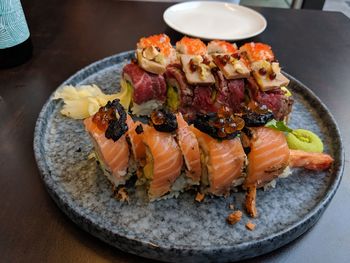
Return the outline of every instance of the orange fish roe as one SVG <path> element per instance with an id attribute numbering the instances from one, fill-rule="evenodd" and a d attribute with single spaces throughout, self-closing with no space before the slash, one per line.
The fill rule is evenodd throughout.
<path id="1" fill-rule="evenodd" d="M 199 39 L 190 38 L 185 36 L 178 42 L 177 43 L 178 46 L 178 43 L 186 47 L 187 51 L 186 53 L 190 55 L 202 55 L 206 54 L 207 50 L 206 45 Z"/>
<path id="2" fill-rule="evenodd" d="M 218 44 L 219 46 L 224 47 L 227 51 L 227 53 L 235 53 L 237 50 L 237 48 L 232 44 L 226 41 L 220 40 L 214 40 L 211 42 L 214 42 Z"/>
<path id="3" fill-rule="evenodd" d="M 143 38 L 141 38 L 138 44 L 138 47 L 142 48 L 146 48 L 152 46 L 159 47 L 161 53 L 162 53 L 167 56 L 170 54 L 170 49 L 171 51 L 172 46 L 170 42 L 170 38 L 166 35 L 164 34 L 161 34 L 157 35 L 153 35 L 149 37 Z"/>
<path id="4" fill-rule="evenodd" d="M 274 55 L 272 51 L 270 46 L 262 43 L 258 43 L 250 42 L 252 43 L 247 43 L 243 45 L 240 49 L 242 51 L 246 51 L 248 55 L 248 57 L 251 61 L 255 61 L 264 60 L 273 61 L 274 59 Z"/>

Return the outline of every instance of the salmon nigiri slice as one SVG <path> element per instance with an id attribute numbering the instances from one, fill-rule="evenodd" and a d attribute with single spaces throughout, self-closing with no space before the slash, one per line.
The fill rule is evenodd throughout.
<path id="1" fill-rule="evenodd" d="M 178 143 L 182 152 L 187 170 L 186 175 L 192 180 L 194 184 L 199 184 L 201 176 L 201 169 L 200 154 L 198 142 L 195 135 L 192 131 L 187 123 L 183 118 L 182 114 L 178 113 L 176 116 L 178 125 L 177 133 Z"/>
<path id="2" fill-rule="evenodd" d="M 101 130 L 92 120 L 92 116 L 84 120 L 85 129 L 89 132 L 93 140 L 94 146 L 98 158 L 104 173 L 111 182 L 116 186 L 123 184 L 125 184 L 126 180 L 130 178 L 131 173 L 128 173 L 129 155 L 129 149 L 125 134 L 121 136 L 115 143 L 112 139 L 107 139 L 105 136 L 105 131 Z"/>
<path id="3" fill-rule="evenodd" d="M 172 186 L 176 179 L 180 176 L 183 163 L 182 153 L 174 138 L 171 133 L 160 132 L 147 125 L 143 125 L 143 133 L 142 140 L 146 147 L 146 164 L 143 169 L 145 177 L 150 181 L 148 193 L 150 200 L 154 200 L 170 192 Z"/>
<path id="4" fill-rule="evenodd" d="M 251 128 L 250 129 L 252 133 L 252 137 L 250 144 L 251 151 L 248 155 L 248 173 L 244 185 L 246 187 L 256 187 L 258 188 L 263 186 L 277 177 L 285 170 L 289 163 L 289 159 L 290 151 L 288 147 L 284 133 L 271 128 L 261 127 Z"/>
<path id="5" fill-rule="evenodd" d="M 228 140 L 219 141 L 204 133 L 192 126 L 190 126 L 191 129 L 197 137 L 201 150 L 202 174 L 202 183 L 209 186 L 208 192 L 214 195 L 221 196 L 227 195 L 232 188 L 242 182 L 242 171 L 244 167 L 246 157 L 239 138 Z"/>

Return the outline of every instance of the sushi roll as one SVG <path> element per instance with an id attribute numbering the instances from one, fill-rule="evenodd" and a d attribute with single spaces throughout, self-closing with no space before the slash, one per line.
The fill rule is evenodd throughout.
<path id="1" fill-rule="evenodd" d="M 146 155 L 145 164 L 143 167 L 143 176 L 138 180 L 138 184 L 142 184 L 146 186 L 148 190 L 148 196 L 151 201 L 158 200 L 162 198 L 176 196 L 183 190 L 183 186 L 178 187 L 175 183 L 181 174 L 183 162 L 182 153 L 172 134 L 170 133 L 157 131 L 155 128 L 148 125 L 143 125 L 143 129 L 142 140 L 146 149 Z"/>
<path id="2" fill-rule="evenodd" d="M 103 172 L 110 182 L 116 187 L 125 184 L 127 180 L 131 177 L 134 171 L 133 166 L 130 162 L 130 155 L 128 143 L 126 139 L 126 133 L 128 129 L 126 123 L 126 114 L 118 100 L 114 100 L 113 102 L 109 102 L 106 106 L 100 108 L 98 112 L 95 115 L 84 120 L 85 129 L 87 130 L 91 137 L 94 147 L 95 154 Z M 116 110 L 120 118 L 118 119 L 116 115 Z"/>
<path id="3" fill-rule="evenodd" d="M 141 38 L 137 44 L 136 54 L 137 60 L 126 65 L 123 69 L 121 81 L 121 86 L 126 90 L 130 90 L 130 94 L 132 94 L 131 111 L 134 115 L 149 115 L 153 110 L 162 107 L 166 100 L 166 83 L 163 75 L 165 72 L 168 65 L 177 61 L 176 52 L 172 46 L 168 36 L 164 34 L 161 34 L 148 37 Z"/>
<path id="4" fill-rule="evenodd" d="M 257 127 L 255 128 L 249 128 L 249 133 L 250 140 L 249 144 L 250 152 L 248 155 L 248 159 L 247 176 L 244 185 L 246 188 L 253 186 L 259 189 L 279 176 L 282 175 L 288 166 L 289 162 L 290 152 L 284 133 L 267 127 Z"/>
<path id="5" fill-rule="evenodd" d="M 201 170 L 200 156 L 199 145 L 195 135 L 190 128 L 188 124 L 183 118 L 182 114 L 178 113 L 176 116 L 178 125 L 178 129 L 176 130 L 178 143 L 182 152 L 186 169 L 185 171 L 186 175 L 189 180 L 189 185 L 200 185 L 201 174 L 202 168 Z"/>
<path id="6" fill-rule="evenodd" d="M 133 114 L 138 116 L 143 115 L 149 115 L 153 110 L 161 107 L 165 103 L 166 99 L 166 83 L 163 75 L 158 75 L 149 73 L 144 70 L 137 64 L 132 62 L 132 63 L 126 65 L 123 69 L 121 82 L 121 86 L 123 86 L 127 89 L 131 90 L 132 97 L 131 106 L 131 111 Z"/>
<path id="7" fill-rule="evenodd" d="M 235 138 L 230 140 L 224 140 L 220 141 L 199 130 L 193 126 L 189 126 L 196 136 L 199 143 L 200 148 L 202 171 L 201 183 L 204 192 L 217 196 L 227 196 L 233 188 L 243 183 L 245 174 L 243 173 L 245 165 L 246 156 L 245 154 L 239 138 Z"/>
<path id="8" fill-rule="evenodd" d="M 239 51 L 242 58 L 251 70 L 251 77 L 248 77 L 247 85 L 247 89 L 250 101 L 249 106 L 252 111 L 256 107 L 266 107 L 273 112 L 275 119 L 287 121 L 294 102 L 290 92 L 286 88 L 289 83 L 289 79 L 282 74 L 279 63 L 275 60 L 275 56 L 270 46 L 262 43 L 258 43 L 250 42 L 252 43 L 247 43 L 240 47 Z"/>
<path id="9" fill-rule="evenodd" d="M 247 43 L 240 47 L 240 52 L 241 56 L 245 57 L 249 62 L 249 66 L 252 70 L 252 74 L 254 78 L 261 90 L 265 92 L 277 88 L 289 85 L 289 80 L 281 73 L 281 69 L 278 62 L 275 61 L 275 57 L 270 46 L 262 43 L 258 43 L 250 42 L 252 43 Z"/>
<path id="10" fill-rule="evenodd" d="M 166 66 L 176 61 L 176 52 L 170 43 L 170 39 L 167 35 L 163 34 L 158 34 L 160 35 L 155 35 L 147 37 L 141 38 L 137 44 L 136 54 L 138 63 L 142 69 L 150 73 L 158 74 L 162 74 L 166 71 Z"/>

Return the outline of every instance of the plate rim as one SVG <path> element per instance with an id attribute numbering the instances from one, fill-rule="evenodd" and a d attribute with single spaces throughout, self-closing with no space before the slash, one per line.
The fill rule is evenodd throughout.
<path id="1" fill-rule="evenodd" d="M 65 198 L 62 198 L 53 188 L 53 183 L 50 179 L 50 170 L 47 166 L 39 147 L 41 139 L 40 131 L 46 129 L 45 116 L 51 103 L 57 103 L 52 101 L 55 91 L 72 82 L 82 74 L 89 76 L 101 70 L 105 69 L 114 65 L 114 60 L 120 57 L 133 56 L 134 50 L 129 51 L 121 52 L 92 63 L 82 68 L 72 75 L 54 90 L 42 108 L 35 125 L 33 146 L 35 158 L 41 177 L 49 194 L 53 199 L 58 207 L 75 223 L 84 230 L 103 241 L 126 252 L 136 254 L 132 249 L 125 249 L 120 241 L 116 243 L 100 234 L 99 232 L 106 232 L 113 235 L 117 238 L 134 243 L 145 248 L 144 255 L 138 254 L 139 256 L 160 259 L 159 255 L 155 257 L 150 256 L 147 251 L 161 249 L 165 257 L 160 258 L 166 260 L 171 253 L 178 253 L 192 255 L 195 253 L 202 255 L 209 253 L 211 254 L 216 252 L 227 255 L 230 253 L 254 248 L 257 249 L 263 247 L 276 238 L 284 236 L 283 241 L 272 249 L 263 250 L 254 255 L 241 257 L 237 259 L 244 259 L 253 257 L 270 252 L 294 240 L 313 226 L 318 220 L 334 196 L 339 186 L 343 176 L 345 153 L 341 135 L 338 124 L 332 114 L 323 102 L 318 98 L 314 92 L 301 82 L 289 74 L 284 72 L 287 76 L 294 81 L 308 93 L 307 96 L 311 96 L 322 108 L 327 114 L 334 126 L 339 143 L 339 167 L 332 183 L 328 188 L 327 192 L 314 208 L 308 212 L 305 216 L 295 223 L 282 230 L 265 237 L 248 241 L 233 245 L 205 246 L 196 246 L 192 247 L 176 245 L 158 247 L 149 242 L 135 238 L 131 238 L 111 230 L 92 221 L 71 207 Z M 292 231 L 302 225 L 308 225 L 301 231 Z M 97 230 L 91 229 L 92 224 Z"/>
<path id="2" fill-rule="evenodd" d="M 181 2 L 173 5 L 169 7 L 164 11 L 163 15 L 163 19 L 164 21 L 168 26 L 176 31 L 188 36 L 196 37 L 202 39 L 207 40 L 212 39 L 232 41 L 236 41 L 250 38 L 256 36 L 260 34 L 266 29 L 267 25 L 267 21 L 265 17 L 260 13 L 251 8 L 233 3 L 226 2 L 220 1 L 189 1 L 187 2 Z M 197 3 L 203 5 L 213 4 L 222 5 L 228 5 L 233 6 L 238 9 L 247 11 L 253 14 L 263 22 L 263 25 L 260 30 L 258 30 L 253 33 L 249 34 L 245 36 L 237 37 L 232 37 L 228 38 L 222 37 L 208 37 L 191 33 L 191 32 L 182 29 L 177 26 L 167 17 L 172 10 L 173 9 L 179 6 L 194 4 L 192 3 Z"/>

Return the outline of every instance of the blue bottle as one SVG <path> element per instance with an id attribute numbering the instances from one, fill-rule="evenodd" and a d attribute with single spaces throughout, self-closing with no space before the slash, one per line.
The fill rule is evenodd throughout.
<path id="1" fill-rule="evenodd" d="M 23 63 L 29 59 L 32 55 L 32 44 L 28 27 L 22 7 L 20 0 L 1 0 L 0 3 L 0 68 L 7 68 L 19 65 Z"/>

